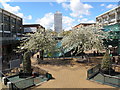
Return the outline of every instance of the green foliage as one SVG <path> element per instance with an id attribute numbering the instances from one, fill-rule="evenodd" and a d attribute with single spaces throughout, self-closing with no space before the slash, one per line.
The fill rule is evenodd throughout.
<path id="1" fill-rule="evenodd" d="M 109 51 L 107 50 L 102 60 L 101 67 L 101 68 L 103 71 L 107 71 L 112 68 L 112 65 L 110 59 Z"/>
<path id="2" fill-rule="evenodd" d="M 24 53 L 23 60 L 23 71 L 26 73 L 31 73 L 32 72 L 31 67 L 31 66 L 30 53 L 28 51 Z"/>

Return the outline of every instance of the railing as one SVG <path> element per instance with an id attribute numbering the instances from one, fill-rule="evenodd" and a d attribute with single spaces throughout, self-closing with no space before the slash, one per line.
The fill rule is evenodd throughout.
<path id="1" fill-rule="evenodd" d="M 47 78 L 43 76 L 38 76 L 40 77 L 37 77 L 33 78 L 35 77 L 31 77 L 18 81 L 14 82 L 10 82 L 12 83 L 12 90 L 19 90 L 27 88 L 32 86 L 41 84 L 42 82 L 47 81 Z"/>
<path id="2" fill-rule="evenodd" d="M 87 71 L 87 79 L 91 79 L 93 77 L 97 74 L 98 74 L 100 70 L 100 66 L 102 65 L 99 64 L 91 68 Z"/>
<path id="3" fill-rule="evenodd" d="M 32 77 L 28 77 L 30 78 L 26 78 L 26 79 L 14 82 L 12 82 L 13 86 L 12 84 L 14 90 L 16 88 L 23 89 L 34 85 L 34 78 Z"/>
<path id="4" fill-rule="evenodd" d="M 120 87 L 120 77 L 114 76 L 109 75 L 101 73 L 103 75 L 103 79 L 102 83 L 105 84 L 106 84 L 116 87 Z"/>

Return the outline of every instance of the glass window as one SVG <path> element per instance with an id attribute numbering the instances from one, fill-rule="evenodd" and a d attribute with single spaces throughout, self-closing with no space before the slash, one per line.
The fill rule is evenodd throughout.
<path id="1" fill-rule="evenodd" d="M 11 23 L 14 24 L 16 23 L 16 19 L 11 17 Z"/>
<path id="2" fill-rule="evenodd" d="M 15 26 L 16 25 L 11 25 L 11 29 L 12 33 L 16 33 Z"/>
<path id="3" fill-rule="evenodd" d="M 10 27 L 9 29 L 10 25 L 8 23 L 4 23 L 4 31 L 10 31 Z"/>
<path id="4" fill-rule="evenodd" d="M 9 16 L 5 15 L 4 16 L 4 22 L 9 22 L 10 18 Z"/>
<path id="5" fill-rule="evenodd" d="M 1 24 L 3 23 L 0 23 L 0 31 L 2 31 L 2 25 Z"/>
<path id="6" fill-rule="evenodd" d="M 118 12 L 118 19 L 120 19 L 120 12 Z"/>
<path id="7" fill-rule="evenodd" d="M 10 37 L 10 33 L 4 33 L 4 37 Z"/>
<path id="8" fill-rule="evenodd" d="M 2 13 L 0 13 L 0 22 L 2 22 Z"/>

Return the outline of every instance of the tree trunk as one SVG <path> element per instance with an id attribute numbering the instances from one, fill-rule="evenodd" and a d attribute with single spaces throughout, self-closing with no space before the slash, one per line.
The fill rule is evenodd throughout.
<path id="1" fill-rule="evenodd" d="M 30 54 L 29 52 L 25 52 L 24 54 L 23 65 L 23 69 L 24 73 L 32 73 L 31 65 Z"/>
<path id="2" fill-rule="evenodd" d="M 44 56 L 44 50 L 40 50 L 42 51 L 39 51 L 39 55 L 40 57 L 38 59 L 38 64 L 40 64 L 40 62 L 44 60 L 43 54 Z"/>
<path id="3" fill-rule="evenodd" d="M 44 50 L 41 50 L 40 53 L 40 60 L 41 60 L 45 59 L 43 58 L 44 52 Z"/>

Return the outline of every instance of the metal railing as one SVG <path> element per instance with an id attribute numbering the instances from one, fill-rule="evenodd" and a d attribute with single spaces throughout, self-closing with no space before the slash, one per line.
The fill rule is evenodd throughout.
<path id="1" fill-rule="evenodd" d="M 43 76 L 38 76 L 40 77 L 37 77 L 33 78 L 35 77 L 30 77 L 25 79 L 14 82 L 10 82 L 12 83 L 12 90 L 19 90 L 27 88 L 33 86 L 38 85 L 45 81 L 47 81 L 47 78 Z"/>
<path id="2" fill-rule="evenodd" d="M 99 73 L 101 65 L 99 64 L 91 68 L 87 71 L 87 79 L 91 79 L 93 77 L 97 74 Z"/>
<path id="3" fill-rule="evenodd" d="M 102 83 L 105 84 L 106 84 L 116 87 L 120 87 L 120 77 L 114 76 L 109 75 L 101 73 L 103 75 L 103 79 Z"/>
<path id="4" fill-rule="evenodd" d="M 107 85 L 110 85 L 115 87 L 120 87 L 120 75 L 119 76 L 111 76 L 111 75 L 107 75 L 107 74 L 105 74 L 100 71 L 100 66 L 102 66 L 99 64 L 89 69 L 87 72 L 87 78 L 88 80 L 91 79 L 95 81 L 100 82 L 100 83 L 107 84 Z M 95 77 L 94 76 L 95 76 Z M 94 78 L 93 78 L 94 77 Z"/>
<path id="5" fill-rule="evenodd" d="M 34 78 L 32 77 L 28 77 L 30 78 L 26 78 L 26 79 L 14 82 L 12 82 L 13 89 L 17 88 L 21 89 L 25 89 L 26 88 L 34 85 Z"/>

